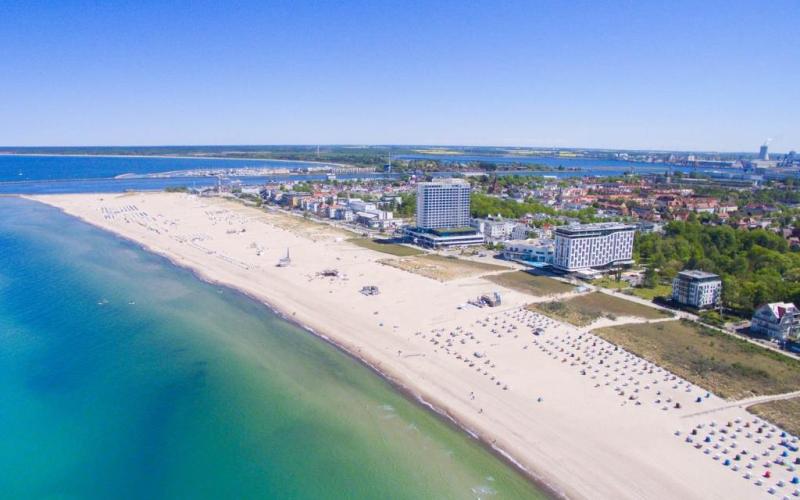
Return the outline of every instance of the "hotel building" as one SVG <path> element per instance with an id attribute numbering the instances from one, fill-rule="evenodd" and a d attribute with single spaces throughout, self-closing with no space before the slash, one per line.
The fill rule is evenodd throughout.
<path id="1" fill-rule="evenodd" d="M 631 264 L 635 226 L 621 223 L 597 223 L 593 224 L 577 224 L 559 227 L 554 230 L 555 252 L 553 266 L 560 270 L 570 272 L 592 268 L 599 268 L 623 264 Z"/>
<path id="2" fill-rule="evenodd" d="M 416 224 L 419 229 L 450 229 L 465 228 L 470 226 L 470 195 L 471 189 L 469 183 L 460 179 L 445 179 L 440 181 L 430 182 L 422 182 L 417 185 L 417 207 Z"/>
<path id="3" fill-rule="evenodd" d="M 433 182 L 422 182 L 417 185 L 417 204 L 416 227 L 405 229 L 406 236 L 412 243 L 431 248 L 441 248 L 461 246 L 479 245 L 484 243 L 484 236 L 470 226 L 470 197 L 471 189 L 469 183 L 460 179 L 444 179 Z"/>

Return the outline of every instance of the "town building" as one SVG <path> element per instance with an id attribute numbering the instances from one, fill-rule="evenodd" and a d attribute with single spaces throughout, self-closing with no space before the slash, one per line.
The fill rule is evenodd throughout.
<path id="1" fill-rule="evenodd" d="M 513 220 L 505 219 L 500 216 L 491 216 L 484 219 L 473 219 L 470 225 L 485 237 L 486 241 L 494 242 L 496 241 L 519 240 L 526 239 L 529 232 L 529 225 L 520 223 Z"/>
<path id="2" fill-rule="evenodd" d="M 416 224 L 418 229 L 447 229 L 464 228 L 470 226 L 470 197 L 471 189 L 469 183 L 460 179 L 445 179 L 433 182 L 422 182 L 417 184 L 417 205 Z"/>
<path id="3" fill-rule="evenodd" d="M 502 252 L 502 257 L 509 260 L 521 261 L 525 263 L 540 264 L 552 264 L 555 256 L 555 244 L 553 240 L 543 239 L 528 239 L 530 240 L 514 241 L 507 242 Z"/>
<path id="4" fill-rule="evenodd" d="M 600 268 L 617 265 L 632 264 L 633 240 L 636 226 L 626 224 L 610 223 L 578 224 L 558 227 L 554 230 L 555 240 L 555 247 L 554 266 L 563 271 L 572 272 L 592 268 Z"/>
<path id="5" fill-rule="evenodd" d="M 797 341 L 800 334 L 800 312 L 794 304 L 790 303 L 769 303 L 761 306 L 755 311 L 751 321 L 750 332 L 754 334 L 759 334 L 764 335 L 770 339 L 782 341 L 790 340 Z"/>
<path id="6" fill-rule="evenodd" d="M 679 272 L 673 281 L 672 300 L 679 304 L 693 307 L 699 309 L 716 307 L 719 303 L 721 298 L 722 282 L 719 276 L 715 274 L 699 270 L 687 270 Z"/>
<path id="7" fill-rule="evenodd" d="M 521 223 L 517 223 L 513 228 L 510 235 L 510 240 L 523 240 L 533 236 L 535 232 L 529 225 Z"/>

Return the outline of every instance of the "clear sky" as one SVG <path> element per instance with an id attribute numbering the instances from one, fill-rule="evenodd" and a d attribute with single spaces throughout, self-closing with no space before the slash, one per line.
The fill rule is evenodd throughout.
<path id="1" fill-rule="evenodd" d="M 564 2 L 466 1 L 225 1 L 38 1 L 0 0 L 0 145 L 313 144 L 445 144 L 680 149 L 752 151 L 770 137 L 772 151 L 800 150 L 800 1 L 576 1 Z"/>

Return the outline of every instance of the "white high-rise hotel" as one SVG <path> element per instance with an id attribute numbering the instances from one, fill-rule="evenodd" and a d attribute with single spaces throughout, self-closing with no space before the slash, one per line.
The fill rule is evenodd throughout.
<path id="1" fill-rule="evenodd" d="M 470 184 L 462 179 L 444 179 L 436 182 L 422 182 L 417 185 L 417 207 L 416 224 L 419 229 L 447 229 L 464 228 L 470 226 Z"/>
<path id="2" fill-rule="evenodd" d="M 566 271 L 573 271 L 619 264 L 627 264 L 632 263 L 632 254 L 635 226 L 618 223 L 598 223 L 596 224 L 579 224 L 559 227 L 555 229 L 555 255 L 553 265 L 557 268 Z"/>

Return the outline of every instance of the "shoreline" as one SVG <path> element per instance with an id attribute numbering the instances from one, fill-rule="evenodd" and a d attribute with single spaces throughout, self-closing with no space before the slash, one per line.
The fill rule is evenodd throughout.
<path id="1" fill-rule="evenodd" d="M 368 369 L 387 383 L 406 399 L 432 413 L 443 422 L 476 441 L 487 451 L 516 471 L 542 493 L 553 499 L 567 499 L 567 495 L 545 480 L 542 474 L 537 474 L 531 466 L 515 458 L 511 453 L 494 443 L 479 431 L 472 428 L 434 400 L 430 400 L 397 377 L 380 367 L 380 361 L 371 358 L 367 355 L 359 353 L 345 343 L 336 341 L 336 339 L 305 324 L 273 302 L 227 283 L 222 282 L 203 273 L 199 270 L 180 263 L 171 256 L 123 234 L 101 226 L 89 220 L 68 212 L 62 208 L 47 204 L 67 215 L 74 218 L 153 255 L 163 259 L 171 265 L 189 272 L 197 279 L 208 284 L 220 287 L 253 301 L 264 307 L 283 320 L 299 328 L 331 346 Z M 26 195 L 8 195 L 39 203 L 46 204 L 41 201 Z"/>
<path id="2" fill-rule="evenodd" d="M 229 160 L 244 161 L 267 162 L 304 163 L 327 165 L 334 165 L 344 167 L 352 167 L 350 165 L 339 163 L 318 161 L 314 160 L 292 160 L 282 159 L 260 158 L 217 157 L 211 156 L 194 156 L 172 155 L 144 155 L 122 154 L 80 154 L 76 153 L 72 154 L 67 153 L 63 154 L 49 153 L 30 153 L 0 152 L 0 157 L 6 156 L 17 157 L 54 157 L 99 158 L 135 158 L 144 159 L 148 158 L 163 159 L 207 160 Z"/>
<path id="3" fill-rule="evenodd" d="M 407 398 L 427 408 L 475 440 L 549 496 L 563 498 L 657 498 L 679 495 L 684 498 L 751 498 L 754 491 L 737 483 L 736 476 L 674 437 L 698 419 L 686 419 L 680 411 L 664 412 L 660 405 L 628 406 L 625 400 L 578 373 L 560 358 L 574 341 L 569 336 L 592 337 L 587 331 L 550 321 L 543 338 L 531 336 L 522 322 L 521 337 L 489 333 L 486 322 L 511 321 L 526 313 L 525 304 L 546 300 L 501 287 L 504 304 L 492 309 L 455 307 L 478 294 L 499 287 L 482 278 L 486 271 L 441 282 L 382 264 L 387 255 L 352 245 L 337 229 L 250 208 L 227 200 L 175 194 L 135 193 L 22 196 L 51 206 L 159 256 L 204 281 L 230 289 L 259 302 L 281 317 L 334 346 L 377 374 Z M 288 268 L 276 268 L 273 264 L 289 247 L 293 260 Z M 359 285 L 379 285 L 380 296 L 366 297 L 358 292 Z M 475 335 L 444 347 L 444 333 Z M 470 368 L 487 355 L 492 359 L 490 383 L 486 367 Z M 320 269 L 338 268 L 343 277 L 320 278 Z M 694 395 L 675 394 L 687 408 Z M 548 345 L 563 345 L 557 358 Z M 717 416 L 748 415 L 727 410 Z M 722 402 L 715 398 L 704 407 Z M 500 380 L 511 386 L 507 393 Z"/>

